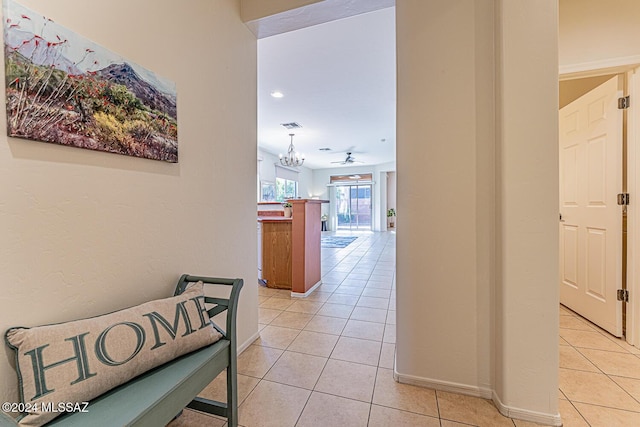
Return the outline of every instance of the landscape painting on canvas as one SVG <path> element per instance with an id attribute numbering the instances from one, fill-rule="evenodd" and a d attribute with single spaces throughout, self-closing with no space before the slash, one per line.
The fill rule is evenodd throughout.
<path id="1" fill-rule="evenodd" d="M 7 128 L 9 136 L 171 162 L 178 162 L 176 85 L 135 64 L 11 0 L 3 0 L 6 85 Z"/>

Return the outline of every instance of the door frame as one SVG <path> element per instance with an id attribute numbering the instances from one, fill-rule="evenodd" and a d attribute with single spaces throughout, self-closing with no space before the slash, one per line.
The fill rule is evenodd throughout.
<path id="1" fill-rule="evenodd" d="M 372 222 L 370 231 L 385 231 L 380 229 L 376 226 L 378 219 L 378 213 L 376 210 L 376 205 L 379 194 L 377 195 L 378 188 L 375 180 L 363 180 L 356 182 L 363 185 L 371 185 L 371 202 Z M 335 187 L 340 186 L 340 183 L 326 183 L 327 192 L 327 196 L 329 200 L 329 210 L 330 214 L 329 219 L 330 230 L 337 231 L 337 225 L 338 221 L 335 212 Z M 373 172 L 365 172 L 368 173 L 372 173 L 372 177 L 375 176 Z M 351 184 L 355 185 L 356 181 Z M 385 220 L 386 222 L 386 215 Z"/>
<path id="2" fill-rule="evenodd" d="M 640 253 L 640 207 L 637 202 L 640 194 L 640 173 L 636 172 L 640 164 L 640 133 L 638 129 L 640 122 L 640 108 L 636 104 L 640 99 L 640 66 L 627 72 L 628 92 L 631 100 L 627 115 L 627 190 L 630 195 L 630 203 L 627 209 L 627 286 L 630 296 L 630 301 L 626 306 L 626 340 L 630 344 L 640 348 L 640 302 L 640 261 L 638 257 Z"/>
<path id="3" fill-rule="evenodd" d="M 626 256 L 627 264 L 627 289 L 630 295 L 630 301 L 626 306 L 626 332 L 625 341 L 640 349 L 640 274 L 640 258 L 634 264 L 633 260 L 640 256 L 640 204 L 635 205 L 635 200 L 640 200 L 640 173 L 635 172 L 640 165 L 640 107 L 635 104 L 640 102 L 640 56 L 612 61 L 596 62 L 573 67 L 560 67 L 559 81 L 613 74 L 626 74 L 627 86 L 627 93 L 631 98 L 630 106 L 624 123 L 626 127 L 627 161 L 627 191 L 630 195 L 631 202 L 627 208 L 627 252 Z"/>
<path id="4" fill-rule="evenodd" d="M 352 199 L 351 195 L 353 186 L 356 190 L 357 195 L 359 187 L 369 187 L 370 199 L 369 213 L 370 219 L 370 223 L 368 229 L 361 229 L 358 220 L 355 230 L 350 226 L 348 230 L 351 231 L 374 231 L 374 198 L 373 194 L 374 188 L 372 181 L 355 181 L 352 183 L 334 183 L 334 187 L 337 192 L 337 188 L 348 187 L 349 199 L 349 206 L 350 220 L 351 216 Z M 334 203 L 332 212 L 336 218 L 336 223 L 335 230 L 346 230 L 346 228 L 340 228 L 337 212 L 336 213 L 337 207 Z M 359 213 L 356 214 L 359 219 Z M 356 196 L 356 200 L 360 199 Z"/>

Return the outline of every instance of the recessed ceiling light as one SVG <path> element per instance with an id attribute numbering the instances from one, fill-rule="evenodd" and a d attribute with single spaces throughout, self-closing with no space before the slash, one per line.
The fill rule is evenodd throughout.
<path id="1" fill-rule="evenodd" d="M 284 97 L 284 94 L 282 92 L 278 91 L 273 91 L 269 94 L 273 97 L 276 98 L 280 98 Z"/>
<path id="2" fill-rule="evenodd" d="M 303 127 L 298 123 L 296 122 L 291 122 L 289 123 L 281 123 L 282 126 L 289 130 L 294 129 L 298 129 Z"/>

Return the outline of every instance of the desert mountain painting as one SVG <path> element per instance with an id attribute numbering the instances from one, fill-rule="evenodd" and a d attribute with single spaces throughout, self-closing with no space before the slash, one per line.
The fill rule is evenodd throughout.
<path id="1" fill-rule="evenodd" d="M 171 162 L 178 162 L 177 108 L 175 84 L 71 31 L 11 0 L 3 0 L 5 68 L 6 82 L 7 131 L 9 136 Z"/>

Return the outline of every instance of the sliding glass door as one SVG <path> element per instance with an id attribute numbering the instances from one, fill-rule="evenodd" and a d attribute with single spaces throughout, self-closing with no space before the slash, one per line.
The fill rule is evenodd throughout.
<path id="1" fill-rule="evenodd" d="M 335 193 L 336 195 L 335 205 L 336 209 L 337 227 L 338 230 L 372 230 L 372 207 L 371 198 L 372 186 L 368 184 L 366 185 L 337 185 Z"/>

